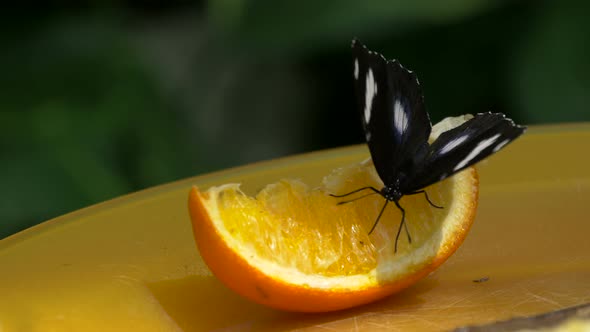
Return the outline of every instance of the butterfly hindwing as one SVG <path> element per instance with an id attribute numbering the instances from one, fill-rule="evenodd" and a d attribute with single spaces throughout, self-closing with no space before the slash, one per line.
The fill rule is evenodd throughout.
<path id="1" fill-rule="evenodd" d="M 423 94 L 415 74 L 407 70 L 398 61 L 388 61 L 380 54 L 370 51 L 357 40 L 353 40 L 352 48 L 353 52 L 353 71 L 357 101 L 357 106 L 360 111 L 367 141 L 373 162 L 380 177 L 386 186 L 392 186 L 396 182 L 408 177 L 424 159 L 428 151 L 427 140 L 431 130 L 431 124 L 424 106 Z"/>
<path id="2" fill-rule="evenodd" d="M 409 193 L 421 189 L 429 185 L 442 180 L 480 161 L 501 149 L 518 137 L 525 131 L 524 127 L 516 125 L 512 120 L 507 118 L 502 113 L 481 113 L 459 126 L 448 131 L 442 133 L 430 147 L 428 155 L 409 182 L 411 184 L 403 190 Z"/>

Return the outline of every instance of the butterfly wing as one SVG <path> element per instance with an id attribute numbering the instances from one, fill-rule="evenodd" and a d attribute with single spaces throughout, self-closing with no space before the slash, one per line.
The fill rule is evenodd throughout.
<path id="1" fill-rule="evenodd" d="M 503 148 L 525 132 L 525 127 L 516 125 L 512 120 L 507 118 L 502 113 L 481 113 L 459 126 L 448 131 L 442 133 L 430 147 L 428 155 L 422 164 L 408 182 L 408 186 L 403 191 L 407 193 L 419 190 L 429 185 L 442 180 L 480 161 Z"/>
<path id="2" fill-rule="evenodd" d="M 361 113 L 366 138 L 372 158 L 378 174 L 385 185 L 392 186 L 398 181 L 403 180 L 417 165 L 421 164 L 428 151 L 428 145 L 427 140 L 431 131 L 431 125 L 429 117 L 425 109 L 422 91 L 415 74 L 405 68 L 397 61 L 388 61 L 380 54 L 369 50 L 357 40 L 353 40 L 352 46 L 353 60 L 353 71 L 357 103 L 357 107 Z"/>

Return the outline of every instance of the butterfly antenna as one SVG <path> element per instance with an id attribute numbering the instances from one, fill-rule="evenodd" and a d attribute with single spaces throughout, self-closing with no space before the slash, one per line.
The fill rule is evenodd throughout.
<path id="1" fill-rule="evenodd" d="M 416 191 L 406 195 L 411 195 L 423 193 L 424 194 L 427 201 L 432 207 L 440 209 L 443 209 L 443 207 L 435 204 L 431 201 L 426 191 L 424 190 L 419 190 L 421 191 Z"/>
<path id="2" fill-rule="evenodd" d="M 386 207 L 389 202 L 390 201 L 386 199 L 384 204 L 376 220 L 370 230 L 368 234 L 371 235 L 371 234 L 374 230 L 380 219 Z"/>
<path id="3" fill-rule="evenodd" d="M 361 199 L 371 195 L 378 194 L 374 192 L 372 193 L 366 194 L 356 198 L 350 200 L 338 202 L 337 205 L 341 205 L 353 202 Z"/>
<path id="4" fill-rule="evenodd" d="M 410 243 L 412 242 L 411 239 L 407 226 L 405 222 L 405 209 L 402 208 L 397 201 L 394 201 L 399 210 L 402 212 L 402 219 L 396 235 L 395 245 L 394 249 L 394 253 L 397 253 L 398 242 L 402 227 L 404 228 L 407 235 L 408 241 Z"/>

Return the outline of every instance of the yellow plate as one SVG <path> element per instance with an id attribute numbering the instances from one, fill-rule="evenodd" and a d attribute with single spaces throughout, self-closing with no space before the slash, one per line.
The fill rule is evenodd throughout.
<path id="1" fill-rule="evenodd" d="M 504 151 L 479 164 L 481 185 L 479 210 L 475 223 L 463 246 L 436 272 L 406 291 L 379 302 L 351 310 L 328 314 L 309 315 L 278 312 L 249 302 L 229 291 L 213 277 L 200 258 L 193 239 L 187 209 L 187 195 L 191 185 L 196 184 L 203 188 L 228 182 L 241 182 L 252 191 L 283 177 L 296 177 L 315 184 L 333 168 L 364 159 L 369 155 L 364 145 L 319 152 L 256 164 L 188 179 L 126 196 L 60 217 L 0 241 L 0 331 L 131 331 L 280 330 L 296 329 L 307 330 L 345 329 L 374 330 L 439 330 L 554 310 L 590 301 L 590 124 L 534 127 Z"/>

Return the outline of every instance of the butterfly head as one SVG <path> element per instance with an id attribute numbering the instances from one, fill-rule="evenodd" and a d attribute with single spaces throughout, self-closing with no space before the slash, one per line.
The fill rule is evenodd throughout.
<path id="1" fill-rule="evenodd" d="M 391 201 L 395 202 L 399 201 L 404 194 L 402 192 L 399 188 L 398 186 L 387 186 L 387 185 L 382 188 L 380 192 L 383 197 L 389 201 Z"/>

